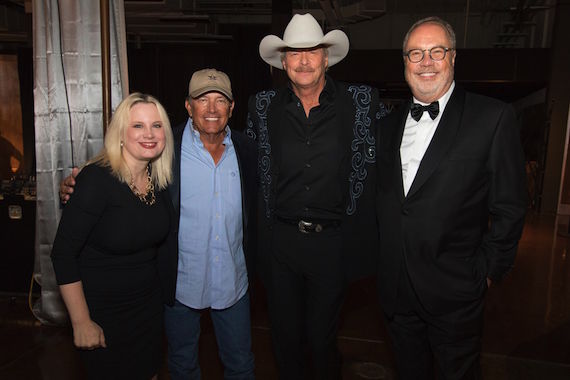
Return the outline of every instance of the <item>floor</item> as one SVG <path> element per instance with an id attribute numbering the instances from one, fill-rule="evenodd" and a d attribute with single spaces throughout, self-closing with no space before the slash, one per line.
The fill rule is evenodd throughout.
<path id="1" fill-rule="evenodd" d="M 570 379 L 570 267 L 568 218 L 532 215 L 528 216 L 514 270 L 503 283 L 490 289 L 487 300 L 482 360 L 484 379 L 541 380 Z M 0 293 L 0 379 L 34 379 L 75 380 L 85 378 L 72 342 L 69 328 L 44 326 L 35 320 L 29 311 L 26 295 Z M 377 302 L 373 279 L 366 279 L 351 285 L 344 307 L 338 341 L 343 357 L 343 379 L 348 380 L 371 379 L 396 379 L 393 357 L 382 321 L 382 314 Z M 275 365 L 271 350 L 266 308 L 263 298 L 263 289 L 256 289 L 257 295 L 253 304 L 253 346 L 256 359 L 256 374 L 258 379 L 276 379 Z M 204 380 L 222 379 L 222 369 L 216 353 L 216 344 L 209 318 L 205 314 L 200 350 L 200 358 Z M 164 380 L 169 378 L 165 365 L 158 378 Z"/>

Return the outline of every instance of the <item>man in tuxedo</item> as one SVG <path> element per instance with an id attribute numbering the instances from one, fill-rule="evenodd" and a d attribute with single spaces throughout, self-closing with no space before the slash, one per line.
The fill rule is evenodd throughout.
<path id="1" fill-rule="evenodd" d="M 377 142 L 377 210 L 380 240 L 378 281 L 380 301 L 386 316 L 401 379 L 429 379 L 434 377 L 434 369 L 441 379 L 480 379 L 479 359 L 481 346 L 484 296 L 489 286 L 504 277 L 512 268 L 517 247 L 522 231 L 526 206 L 523 154 L 513 108 L 502 102 L 467 92 L 454 82 L 454 65 L 456 56 L 454 31 L 448 23 L 434 16 L 416 22 L 407 33 L 403 46 L 405 77 L 414 99 L 380 123 Z"/>

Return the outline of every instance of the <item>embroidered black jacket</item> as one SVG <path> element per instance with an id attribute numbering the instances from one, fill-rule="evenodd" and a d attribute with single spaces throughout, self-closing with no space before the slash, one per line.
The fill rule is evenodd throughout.
<path id="1" fill-rule="evenodd" d="M 376 126 L 379 119 L 387 114 L 386 107 L 380 102 L 377 90 L 365 85 L 355 85 L 338 82 L 327 76 L 327 86 L 333 86 L 333 104 L 342 126 L 341 147 L 338 152 L 340 165 L 338 172 L 340 181 L 344 188 L 342 198 L 344 203 L 341 226 L 343 235 L 343 249 L 346 259 L 347 274 L 349 278 L 361 277 L 374 271 L 378 245 L 374 201 L 376 174 L 375 170 L 376 150 Z M 250 98 L 248 106 L 248 117 L 246 134 L 257 141 L 258 150 L 259 204 L 258 210 L 260 214 L 258 259 L 260 272 L 263 278 L 264 257 L 271 251 L 270 233 L 275 212 L 276 185 L 279 181 L 276 167 L 275 148 L 280 129 L 287 128 L 285 111 L 292 98 L 289 89 L 285 88 L 260 92 Z"/>

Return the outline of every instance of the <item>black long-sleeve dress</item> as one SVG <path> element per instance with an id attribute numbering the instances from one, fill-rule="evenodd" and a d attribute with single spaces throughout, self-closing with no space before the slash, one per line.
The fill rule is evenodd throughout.
<path id="1" fill-rule="evenodd" d="M 107 348 L 82 351 L 89 377 L 95 379 L 149 379 L 157 373 L 161 357 L 162 335 L 162 304 L 156 262 L 157 248 L 165 239 L 170 227 L 167 191 L 159 192 L 153 205 L 146 205 L 127 186 L 112 175 L 109 168 L 92 164 L 85 167 L 77 177 L 74 194 L 64 209 L 52 250 L 52 257 L 58 285 L 81 281 L 92 320 L 101 326 L 105 336 Z"/>

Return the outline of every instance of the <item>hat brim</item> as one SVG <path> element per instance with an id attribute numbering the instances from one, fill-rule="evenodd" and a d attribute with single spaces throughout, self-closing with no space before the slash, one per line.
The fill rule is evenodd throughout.
<path id="1" fill-rule="evenodd" d="M 286 49 L 293 49 L 312 48 L 321 45 L 328 49 L 328 66 L 330 67 L 344 59 L 348 53 L 349 49 L 349 42 L 348 38 L 344 32 L 340 30 L 333 30 L 324 35 L 321 40 L 313 41 L 306 41 L 302 43 L 292 44 L 287 44 L 280 38 L 274 35 L 268 35 L 261 40 L 259 47 L 259 54 L 264 61 L 270 65 L 279 69 L 283 69 L 281 58 L 281 53 Z"/>
<path id="2" fill-rule="evenodd" d="M 233 101 L 233 97 L 231 91 L 229 94 L 227 91 L 216 86 L 207 86 L 196 90 L 188 94 L 193 98 L 197 98 L 207 93 L 212 92 L 216 92 L 220 93 L 230 100 L 231 101 Z"/>

